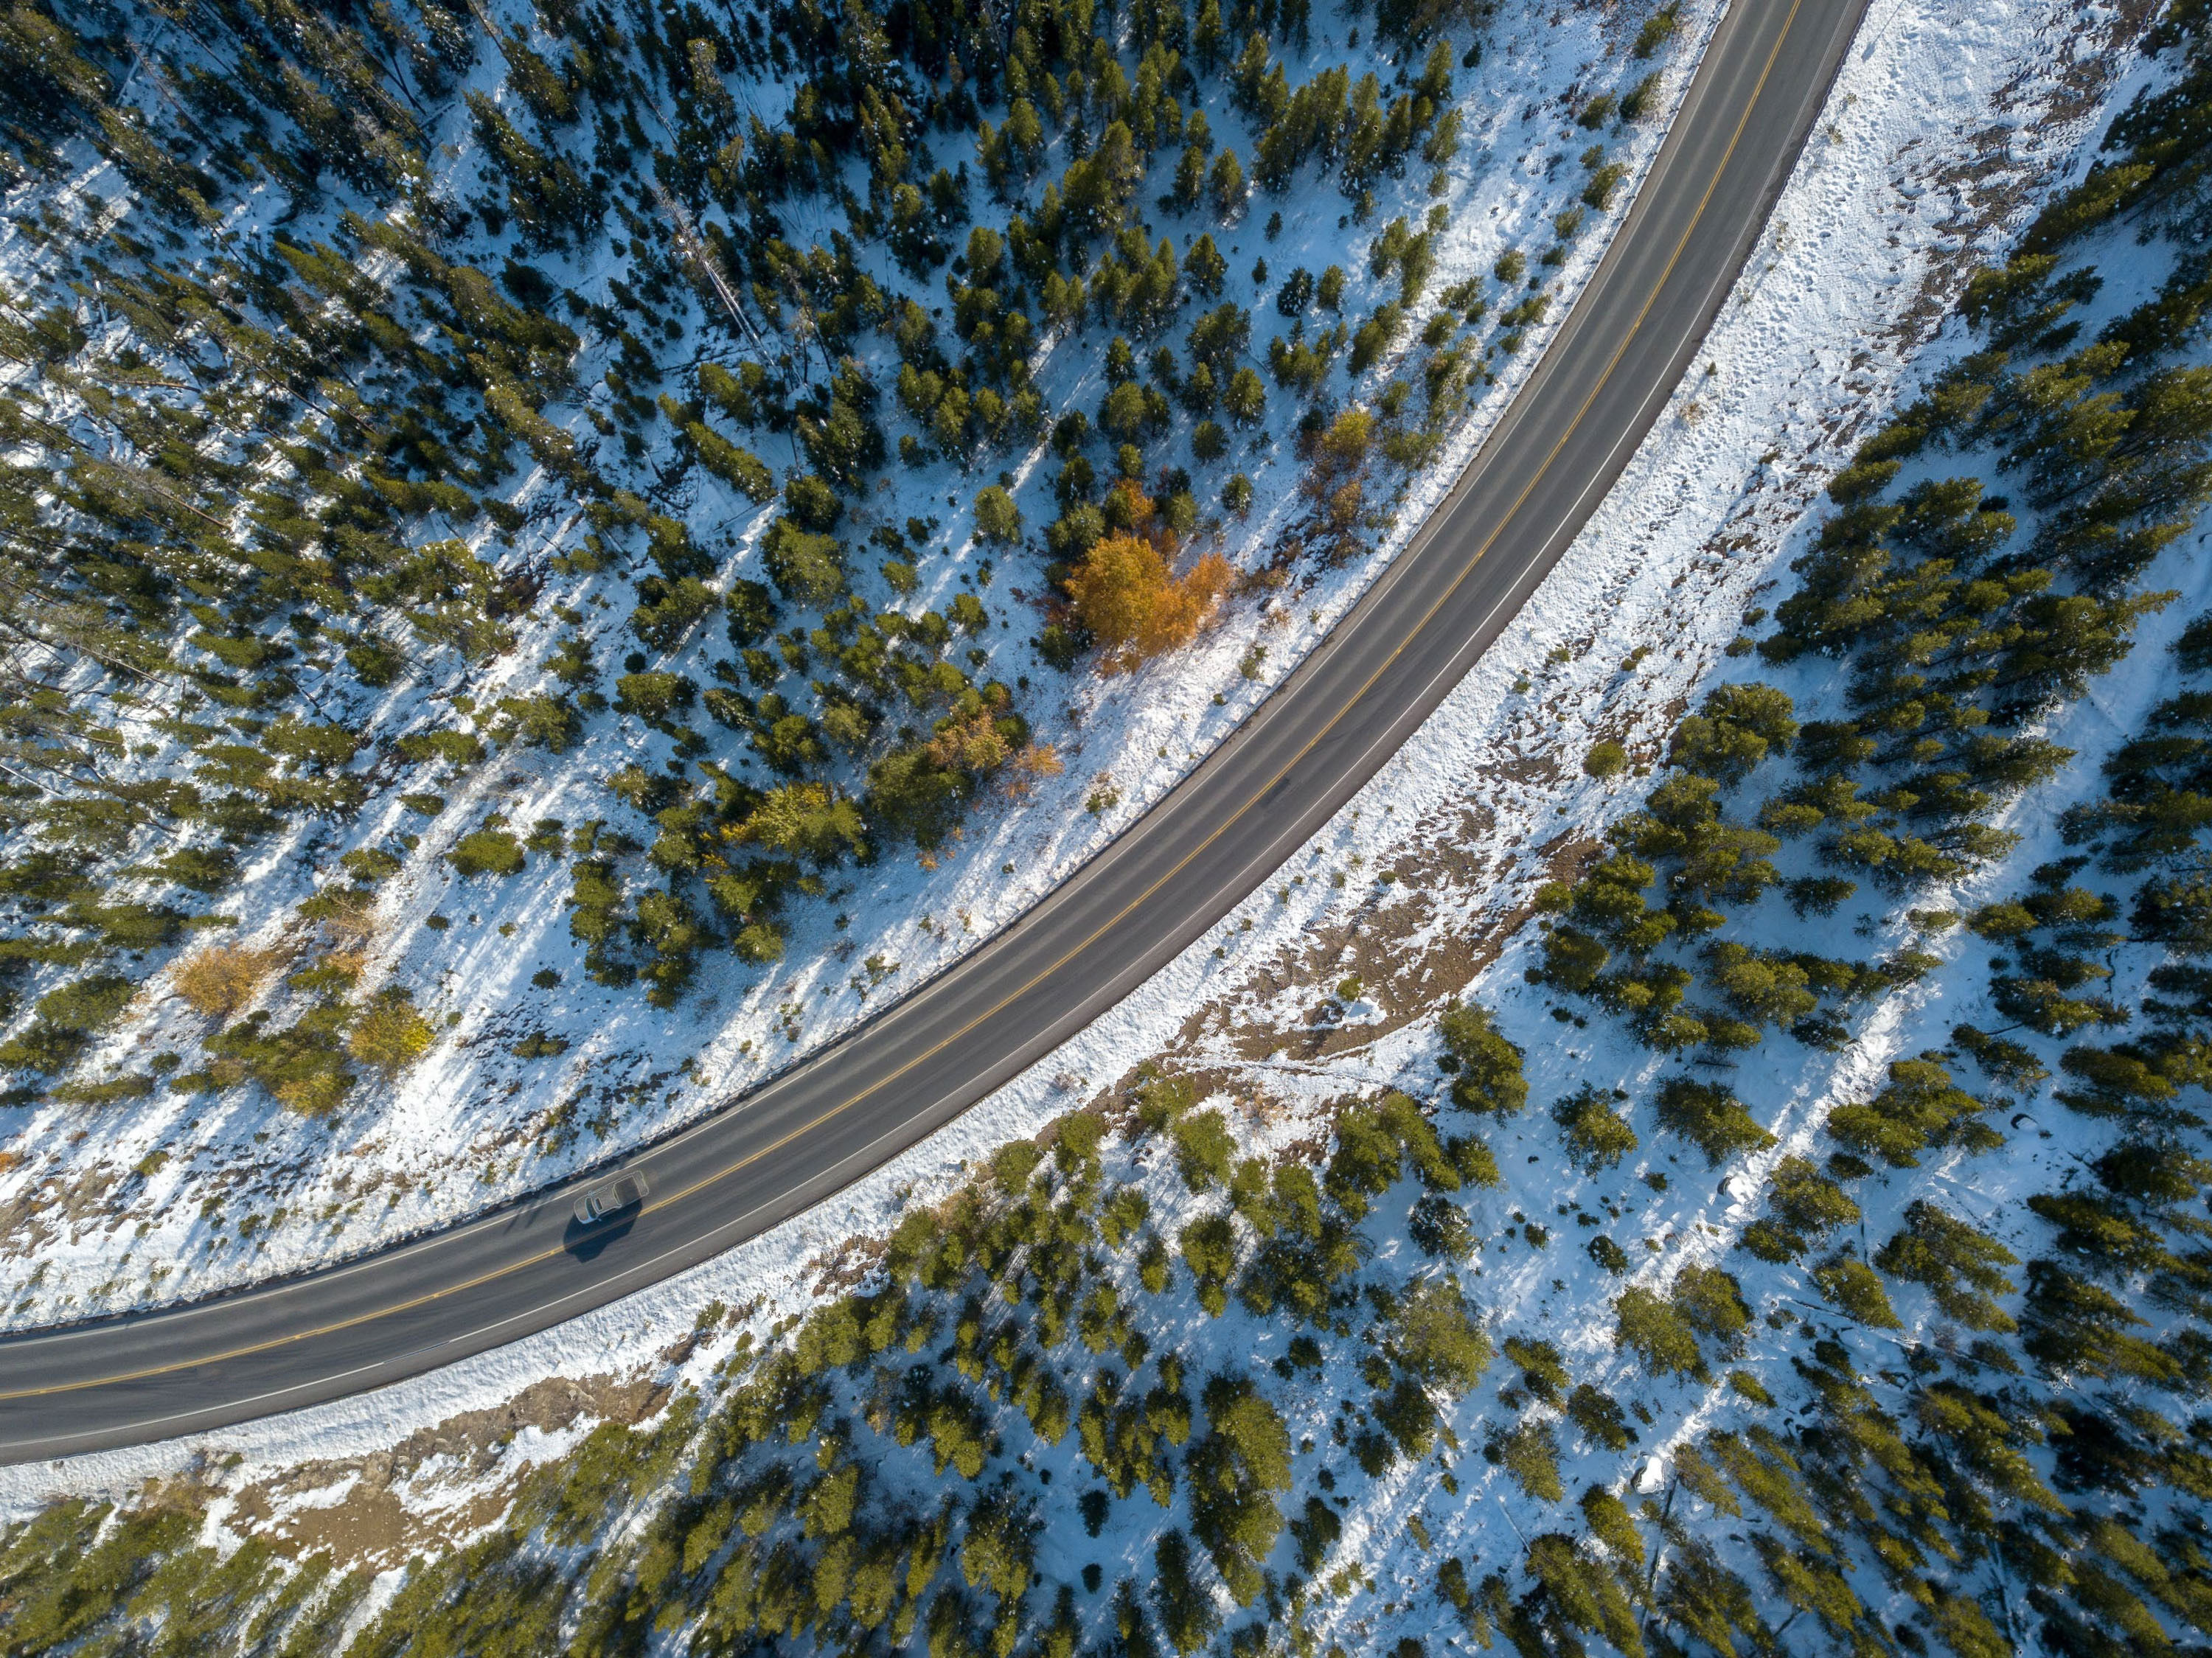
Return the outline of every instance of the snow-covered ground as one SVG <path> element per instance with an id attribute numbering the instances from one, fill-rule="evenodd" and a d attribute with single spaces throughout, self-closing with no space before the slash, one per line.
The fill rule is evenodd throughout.
<path id="1" fill-rule="evenodd" d="M 844 1245 L 954 1187 L 979 1154 L 1086 1100 L 1150 1055 L 1206 1078 L 1253 1145 L 1281 1145 L 1310 1132 L 1329 1101 L 1381 1084 L 1434 1092 L 1437 1006 L 1470 987 L 1528 1052 L 1532 1109 L 1490 1137 L 1508 1184 L 1476 1201 L 1480 1302 L 1495 1327 L 1554 1340 L 1577 1373 L 1655 1409 L 1654 1450 L 1703 1424 L 1688 1394 L 1637 1380 L 1610 1351 L 1604 1309 L 1618 1284 L 1593 1267 L 1560 1204 L 1621 1212 L 1608 1230 L 1657 1242 L 1639 1271 L 1655 1279 L 1727 1250 L 1750 1216 L 1759 1168 L 1805 1143 L 1829 1104 L 1863 1096 L 1887 1058 L 1938 1043 L 1953 1022 L 1974 1016 L 1983 946 L 1950 935 L 1947 968 L 1879 1010 L 1841 1060 L 1771 1042 L 1733 1080 L 1783 1141 L 1729 1191 L 1659 1136 L 1607 1175 L 1564 1183 L 1547 1104 L 1583 1081 L 1632 1085 L 1653 1061 L 1617 1029 L 1557 1022 L 1521 977 L 1530 941 L 1510 935 L 1531 884 L 1573 859 L 1633 797 L 1630 782 L 1595 783 L 1577 769 L 1591 740 L 1613 735 L 1642 760 L 1717 663 L 1740 617 L 1801 547 L 1808 500 L 1859 434 L 1957 351 L 1958 337 L 1928 338 L 1968 263 L 2023 215 L 2029 185 L 2079 175 L 2109 106 L 2129 92 L 2098 75 L 2099 22 L 2055 2 L 1994 8 L 1951 0 L 1878 0 L 1825 122 L 1693 374 L 1621 483 L 1522 620 L 1378 778 L 1269 884 L 1136 996 L 946 1131 L 832 1202 L 687 1275 L 560 1330 L 374 1395 L 179 1442 L 0 1474 L 0 1491 L 19 1511 L 58 1489 L 116 1490 L 189 1467 L 264 1515 L 286 1469 L 312 1460 L 323 1470 L 285 1500 L 308 1508 L 380 1479 L 419 1514 L 453 1515 L 567 1443 L 593 1414 L 501 1409 L 553 1377 L 710 1387 L 730 1335 L 672 1350 L 710 1303 L 734 1307 L 754 1332 L 810 1306 Z M 1346 1541 L 1374 1585 L 1325 1613 L 1336 1637 L 1372 1650 L 1449 1616 L 1432 1598 L 1400 1594 L 1433 1568 L 1404 1536 L 1412 1515 L 1456 1553 L 1504 1554 L 1521 1498 L 1499 1471 L 1460 1458 L 1461 1495 L 1448 1503 L 1423 1479 L 1358 1484 Z M 2053 817 L 2159 691 L 2162 646 L 2208 597 L 2200 533 L 2170 550 L 2148 585 L 2182 588 L 2185 600 L 2145 626 L 2129 662 L 2055 721 L 2051 735 L 2080 756 L 2007 825 L 2027 838 L 1989 891 L 2051 854 Z M 399 1460 L 374 1461 L 412 1431 L 474 1421 L 489 1448 Z M 1196 1349 L 1267 1354 L 1282 1337 L 1231 1313 L 1186 1333 Z M 1138 1549 L 1134 1536 L 1083 1539 L 1071 1515 L 1054 1518 L 1042 1558 L 1063 1563 Z M 2002 1234 L 2009 1189 L 1953 1188 L 1958 1208 Z M 1293 1436 L 1322 1428 L 1346 1374 L 1319 1377 Z M 1147 1178 L 1160 1220 L 1192 1203 L 1166 1166 Z M 1789 1292 L 1782 1273 L 1744 1273 L 1755 1311 Z M 53 1245 L 50 1297 L 93 1269 Z M 1508 1235 L 1514 1217 L 1557 1224 L 1543 1251 Z M 1892 1222 L 1872 1181 L 1859 1192 L 1877 1236 Z M 1471 1442 L 1489 1389 L 1469 1398 L 1456 1427 Z M 2135 298 L 2115 269 L 2100 313 Z M 1900 918 L 1875 917 L 1873 937 L 1901 937 Z"/>
<path id="2" fill-rule="evenodd" d="M 1262 257 L 1273 273 L 1253 307 L 1254 358 L 1292 325 L 1267 299 L 1291 268 L 1346 268 L 1346 317 L 1357 321 L 1397 288 L 1369 274 L 1365 245 L 1393 217 L 1448 210 L 1433 273 L 1396 354 L 1363 382 L 1370 396 L 1401 365 L 1447 290 L 1480 277 L 1495 315 L 1513 292 L 1488 280 L 1500 254 L 1518 250 L 1553 297 L 1547 319 L 1485 360 L 1490 380 L 1435 464 L 1401 484 L 1373 555 L 1269 596 L 1237 601 L 1197 644 L 1131 676 L 1054 676 L 1012 632 L 988 635 L 989 674 L 1060 689 L 1062 705 L 1026 707 L 1066 770 L 975 814 L 949 847 L 845 872 L 823 901 L 794 907 L 784 961 L 763 970 L 713 952 L 680 1005 L 664 1011 L 585 978 L 568 925 L 568 872 L 551 858 L 509 879 L 461 880 L 441 859 L 454 838 L 495 808 L 515 825 L 607 817 L 605 779 L 628 760 L 658 768 L 668 740 L 625 725 L 564 756 L 512 750 L 469 774 L 434 822 L 410 814 L 389 786 L 360 819 L 283 838 L 261 856 L 225 907 L 239 915 L 238 942 L 283 950 L 299 939 L 295 905 L 343 851 L 419 832 L 404 872 L 380 889 L 356 993 L 404 985 L 443 1039 L 395 1084 L 363 1082 L 332 1122 L 303 1119 L 257 1090 L 0 1110 L 0 1328 L 167 1300 L 354 1254 L 487 1207 L 698 1115 L 804 1055 L 994 933 L 1134 818 L 1221 740 L 1352 604 L 1442 495 L 1540 356 L 1618 223 L 1721 11 L 1717 0 L 1684 5 L 1676 40 L 1649 61 L 1628 50 L 1640 21 L 1605 7 L 1503 6 L 1486 29 L 1484 62 L 1454 71 L 1464 136 L 1439 197 L 1422 166 L 1382 185 L 1375 216 L 1356 227 L 1334 185 L 1255 195 L 1242 220 L 1217 234 L 1236 270 Z M 1265 431 L 1211 470 L 1252 474 L 1254 507 L 1211 531 L 1240 568 L 1263 567 L 1304 509 L 1290 431 L 1297 399 L 1273 391 Z M 907 471 L 883 521 L 924 508 L 945 521 L 910 603 L 939 607 L 994 579 L 969 531 L 969 501 L 981 477 L 937 461 Z M 163 1052 L 191 1052 L 206 1025 L 157 982 L 84 1067 L 89 1075 L 139 1066 Z M 741 568 L 770 516 L 707 479 L 690 500 L 693 534 Z M 1555 268 L 1538 264 L 1587 179 L 1578 157 L 1596 141 L 1632 171 L 1610 214 L 1590 213 Z M 1091 406 L 1103 384 L 1100 331 L 1050 346 L 1037 374 L 1050 407 Z M 1573 118 L 1600 92 L 1624 93 L 1656 67 L 1663 75 L 1659 112 L 1638 125 L 1585 129 Z M 1052 515 L 1042 449 L 1018 463 L 1016 494 L 1033 525 Z M 416 682 L 369 716 L 384 731 L 426 716 L 433 686 Z M 1293 82 L 1346 55 L 1324 22 L 1307 51 L 1283 54 Z M 503 662 L 538 662 L 563 629 L 542 611 Z M 550 553 L 578 529 L 574 513 L 541 513 L 531 532 Z M 1215 137 L 1249 156 L 1252 133 L 1225 106 Z M 541 475 L 518 499 L 533 511 L 558 487 Z M 1187 242 L 1207 221 L 1170 214 L 1163 225 Z M 496 671 L 469 689 L 485 708 L 505 689 Z M 706 673 L 704 642 L 665 666 Z M 586 270 L 576 280 L 588 295 L 610 273 Z M 588 352 L 578 378 L 589 385 L 603 364 Z M 473 141 L 456 128 L 465 177 Z M 1001 553 L 1000 590 L 1017 561 Z"/>

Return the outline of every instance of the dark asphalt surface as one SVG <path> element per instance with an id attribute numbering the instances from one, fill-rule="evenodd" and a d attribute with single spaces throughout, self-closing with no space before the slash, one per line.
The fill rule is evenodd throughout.
<path id="1" fill-rule="evenodd" d="M 1443 507 L 1352 612 L 1218 752 L 1014 926 L 814 1060 L 624 1163 L 647 1172 L 653 1195 L 640 1216 L 580 1240 L 569 1219 L 575 1184 L 340 1266 L 178 1307 L 0 1339 L 0 1462 L 20 1462 L 211 1429 L 381 1386 L 540 1331 L 691 1266 L 800 1212 L 925 1138 L 1109 1008 L 1200 936 L 1323 825 L 1432 712 L 1555 564 L 1661 411 L 1755 241 L 1856 33 L 1866 0 L 1737 0 L 1712 40 L 1665 145 L 1610 250 L 1539 367 Z"/>

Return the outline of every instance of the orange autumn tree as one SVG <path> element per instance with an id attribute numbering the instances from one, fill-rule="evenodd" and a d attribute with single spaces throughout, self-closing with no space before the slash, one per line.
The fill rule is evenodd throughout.
<path id="1" fill-rule="evenodd" d="M 1231 568 L 1220 554 L 1206 554 L 1180 578 L 1175 575 L 1169 558 L 1174 545 L 1172 532 L 1158 520 L 1152 503 L 1128 480 L 1121 481 L 1109 506 L 1109 519 L 1127 525 L 1095 543 L 1066 580 L 1073 616 L 1100 646 L 1104 672 L 1122 671 L 1193 640 L 1230 582 Z"/>

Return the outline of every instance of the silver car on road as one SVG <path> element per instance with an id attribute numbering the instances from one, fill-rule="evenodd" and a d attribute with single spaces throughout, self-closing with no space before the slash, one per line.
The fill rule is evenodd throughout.
<path id="1" fill-rule="evenodd" d="M 623 1173 L 586 1192 L 576 1200 L 572 1212 L 576 1224 L 588 1227 L 641 1208 L 650 1190 L 642 1174 Z"/>

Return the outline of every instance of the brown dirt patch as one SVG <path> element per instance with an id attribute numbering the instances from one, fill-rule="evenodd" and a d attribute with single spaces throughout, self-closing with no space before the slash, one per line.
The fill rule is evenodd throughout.
<path id="1" fill-rule="evenodd" d="M 645 1376 L 553 1377 L 534 1383 L 500 1406 L 460 1413 L 414 1433 L 390 1449 L 360 1457 L 307 1461 L 237 1492 L 233 1527 L 264 1534 L 278 1550 L 299 1558 L 327 1551 L 342 1570 L 357 1564 L 387 1567 L 425 1549 L 442 1549 L 495 1522 L 508 1507 L 528 1465 L 508 1471 L 487 1489 L 470 1489 L 498 1467 L 503 1449 L 526 1427 L 556 1432 L 587 1418 L 632 1425 L 659 1411 L 669 1395 L 665 1385 Z M 454 1466 L 419 1485 L 416 1479 L 428 1464 L 449 1459 Z M 325 1505 L 299 1500 L 334 1490 L 343 1493 Z M 440 1490 L 450 1490 L 453 1500 L 440 1503 Z"/>

